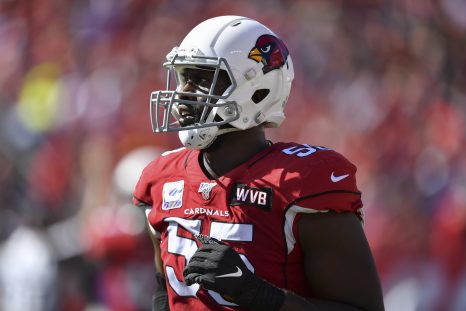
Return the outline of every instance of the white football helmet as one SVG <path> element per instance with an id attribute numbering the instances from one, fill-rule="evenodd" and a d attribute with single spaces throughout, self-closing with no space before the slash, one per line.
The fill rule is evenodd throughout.
<path id="1" fill-rule="evenodd" d="M 284 43 L 270 30 L 259 22 L 245 17 L 235 16 L 222 16 L 206 20 L 191 30 L 180 45 L 167 54 L 167 61 L 163 65 L 168 71 L 166 91 L 152 91 L 150 101 L 150 110 L 153 132 L 164 132 L 179 131 L 180 140 L 184 146 L 194 149 L 203 149 L 209 146 L 217 136 L 233 131 L 249 129 L 263 123 L 267 127 L 279 127 L 285 117 L 284 108 L 289 95 L 294 74 L 292 60 Z M 182 91 L 187 79 L 183 72 L 188 69 L 193 70 L 210 70 L 213 77 L 207 86 L 198 86 L 195 91 Z M 182 126 L 179 121 L 182 116 L 179 107 L 190 105 L 201 107 L 201 112 L 191 124 Z M 222 94 L 215 94 L 214 90 L 220 78 L 228 76 L 229 81 Z M 177 85 L 177 89 L 170 89 L 173 77 Z"/>

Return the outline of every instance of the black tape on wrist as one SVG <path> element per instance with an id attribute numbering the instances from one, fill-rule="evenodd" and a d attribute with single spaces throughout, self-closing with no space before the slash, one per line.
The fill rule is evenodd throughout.
<path id="1" fill-rule="evenodd" d="M 155 278 L 156 282 L 156 287 L 155 292 L 152 298 L 152 311 L 169 311 L 168 295 L 166 286 L 166 282 L 165 278 L 163 274 L 159 272 L 156 272 Z"/>
<path id="2" fill-rule="evenodd" d="M 283 290 L 278 288 L 264 280 L 255 276 L 253 276 L 246 286 L 247 290 L 243 290 L 240 294 L 235 301 L 240 306 L 249 308 L 250 310 L 257 311 L 278 311 L 282 306 L 284 302 L 285 298 L 285 294 Z"/>

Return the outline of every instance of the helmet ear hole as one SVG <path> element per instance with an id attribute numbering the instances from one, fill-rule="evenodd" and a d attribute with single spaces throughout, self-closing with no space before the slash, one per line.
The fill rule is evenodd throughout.
<path id="1" fill-rule="evenodd" d="M 251 98 L 254 103 L 257 104 L 263 100 L 270 92 L 270 90 L 268 89 L 259 89 L 255 91 Z"/>

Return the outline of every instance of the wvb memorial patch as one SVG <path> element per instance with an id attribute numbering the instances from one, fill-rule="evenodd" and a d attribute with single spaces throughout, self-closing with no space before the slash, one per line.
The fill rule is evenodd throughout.
<path id="1" fill-rule="evenodd" d="M 245 205 L 257 207 L 269 211 L 272 209 L 272 197 L 273 193 L 272 188 L 267 187 L 259 188 L 250 187 L 244 184 L 236 184 L 233 188 L 231 194 L 230 205 Z"/>

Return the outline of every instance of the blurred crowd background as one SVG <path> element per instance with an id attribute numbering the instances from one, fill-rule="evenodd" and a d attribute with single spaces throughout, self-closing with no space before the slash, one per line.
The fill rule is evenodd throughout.
<path id="1" fill-rule="evenodd" d="M 358 166 L 358 179 L 365 206 L 365 230 L 374 254 L 383 284 L 386 308 L 391 311 L 440 310 L 466 311 L 466 2 L 462 0 L 195 0 L 0 0 L 0 311 L 77 310 L 148 311 L 154 286 L 152 247 L 145 233 L 140 213 L 130 204 L 132 188 L 143 166 L 160 152 L 181 146 L 176 135 L 154 135 L 151 131 L 149 117 L 149 93 L 165 87 L 165 72 L 160 67 L 166 55 L 193 26 L 210 17 L 228 14 L 248 16 L 268 25 L 287 43 L 295 65 L 296 77 L 286 112 L 288 118 L 282 127 L 267 132 L 273 141 L 294 141 L 330 147 L 342 153 Z"/>

